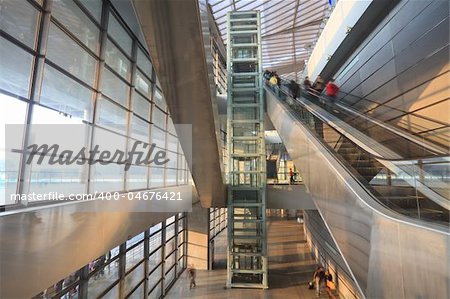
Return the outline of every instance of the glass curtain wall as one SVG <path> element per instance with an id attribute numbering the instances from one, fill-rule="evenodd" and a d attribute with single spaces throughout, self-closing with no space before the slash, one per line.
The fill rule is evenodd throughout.
<path id="1" fill-rule="evenodd" d="M 210 211 L 209 220 L 209 239 L 211 240 L 221 232 L 227 227 L 227 209 L 225 208 L 210 208 L 209 211 Z"/>
<path id="2" fill-rule="evenodd" d="M 87 265 L 38 294 L 33 298 L 137 298 L 162 298 L 186 267 L 187 251 L 187 219 L 185 213 L 179 213 L 133 237 L 124 243 L 110 250 Z"/>
<path id="3" fill-rule="evenodd" d="M 95 0 L 60 0 L 56 1 L 14 0 L 2 0 L 0 4 L 0 116 L 0 211 L 6 207 L 5 190 L 14 190 L 18 193 L 56 191 L 69 189 L 75 193 L 92 193 L 96 191 L 131 191 L 159 187 L 188 184 L 189 175 L 187 165 L 177 139 L 173 123 L 168 113 L 166 104 L 147 51 L 130 30 L 109 1 Z M 167 151 L 171 162 L 163 167 L 133 165 L 126 171 L 118 164 L 84 166 L 70 165 L 59 173 L 43 166 L 23 165 L 20 153 L 14 154 L 5 162 L 5 124 L 79 124 L 85 126 L 90 134 L 80 139 L 80 147 L 91 148 L 93 143 L 98 144 L 114 138 L 116 144 L 107 144 L 111 150 L 121 150 L 126 152 L 132 142 L 136 140 L 148 143 L 155 143 L 159 148 Z M 23 148 L 28 143 L 26 129 L 18 139 L 22 143 L 7 147 Z"/>

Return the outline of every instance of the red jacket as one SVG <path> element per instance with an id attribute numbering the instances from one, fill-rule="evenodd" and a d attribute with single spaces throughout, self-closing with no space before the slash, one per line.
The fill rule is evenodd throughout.
<path id="1" fill-rule="evenodd" d="M 335 84 L 331 82 L 329 82 L 326 87 L 326 91 L 327 95 L 331 97 L 335 97 L 337 94 L 339 90 L 339 87 Z"/>

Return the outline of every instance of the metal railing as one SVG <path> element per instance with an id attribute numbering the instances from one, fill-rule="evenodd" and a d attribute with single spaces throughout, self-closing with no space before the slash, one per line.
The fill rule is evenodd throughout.
<path id="1" fill-rule="evenodd" d="M 398 155 L 386 157 L 378 154 L 374 150 L 377 146 L 372 147 L 362 144 L 358 137 L 370 137 L 347 125 L 346 130 L 342 129 L 343 124 L 329 112 L 335 110 L 342 110 L 327 98 L 319 95 L 308 93 L 302 88 L 302 95 L 309 98 L 293 99 L 289 92 L 285 90 L 283 86 L 279 87 L 267 85 L 266 89 L 275 94 L 282 104 L 289 108 L 289 112 L 312 132 L 338 159 L 345 166 L 349 169 L 352 174 L 381 204 L 398 212 L 415 218 L 448 224 L 449 220 L 450 194 L 449 186 L 450 178 L 450 156 L 428 151 L 426 155 L 414 157 L 409 156 L 405 158 Z M 406 140 L 402 135 L 397 137 L 401 139 Z M 371 121 L 364 117 L 364 122 Z M 383 145 L 378 144 L 378 148 L 383 148 Z M 408 144 L 413 142 L 408 139 Z"/>

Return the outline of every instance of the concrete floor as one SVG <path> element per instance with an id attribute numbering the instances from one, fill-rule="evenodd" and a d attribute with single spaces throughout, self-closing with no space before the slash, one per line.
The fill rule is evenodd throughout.
<path id="1" fill-rule="evenodd" d="M 216 258 L 215 265 L 216 270 L 208 271 L 197 271 L 196 288 L 191 290 L 189 288 L 189 282 L 186 270 L 183 274 L 169 291 L 165 298 L 203 298 L 207 299 L 238 298 L 254 299 L 265 298 L 301 299 L 316 298 L 315 291 L 308 289 L 308 283 L 312 278 L 313 273 L 315 269 L 315 262 L 312 257 L 306 242 L 302 224 L 298 224 L 295 220 L 268 220 L 269 280 L 269 289 L 265 290 L 245 289 L 225 289 L 224 287 L 226 280 L 226 229 L 216 237 L 215 244 L 215 254 Z M 324 294 L 318 298 L 328 298 L 328 295 Z"/>

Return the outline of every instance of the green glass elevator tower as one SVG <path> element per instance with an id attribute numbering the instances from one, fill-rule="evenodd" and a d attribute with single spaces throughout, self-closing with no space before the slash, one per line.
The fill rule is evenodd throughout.
<path id="1" fill-rule="evenodd" d="M 260 21 L 260 11 L 240 11 L 228 13 L 227 19 L 228 27 L 227 52 L 227 78 L 228 82 L 227 131 L 229 160 L 228 165 L 228 244 L 227 287 L 267 288 L 267 252 L 266 229 L 266 163 L 264 133 L 264 106 L 262 90 L 262 65 Z"/>

